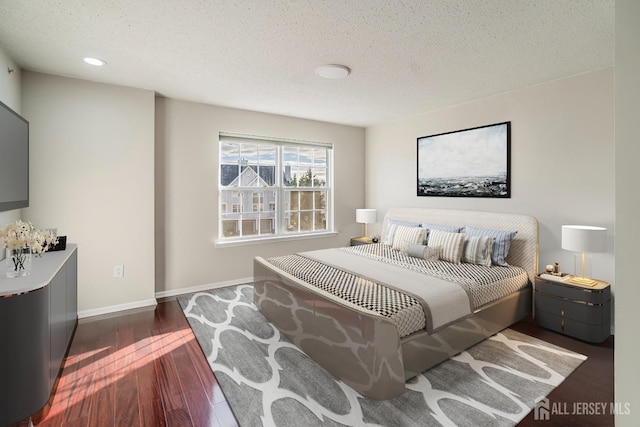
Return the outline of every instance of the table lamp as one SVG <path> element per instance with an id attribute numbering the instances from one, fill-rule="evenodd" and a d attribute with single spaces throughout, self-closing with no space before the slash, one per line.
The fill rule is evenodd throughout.
<path id="1" fill-rule="evenodd" d="M 368 237 L 367 226 L 368 223 L 376 223 L 376 209 L 356 209 L 356 223 L 364 223 L 364 237 Z"/>
<path id="2" fill-rule="evenodd" d="M 595 280 L 585 277 L 585 252 L 606 252 L 607 248 L 606 241 L 607 239 L 606 228 L 580 225 L 562 225 L 562 248 L 569 251 L 581 252 L 581 276 L 576 276 L 571 278 L 568 282 L 588 286 L 595 286 L 598 282 Z"/>

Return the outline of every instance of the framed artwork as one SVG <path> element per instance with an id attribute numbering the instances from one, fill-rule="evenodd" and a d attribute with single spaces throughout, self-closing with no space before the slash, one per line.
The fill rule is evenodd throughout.
<path id="1" fill-rule="evenodd" d="M 417 138 L 417 196 L 475 197 L 510 198 L 510 121 L 478 127 Z"/>

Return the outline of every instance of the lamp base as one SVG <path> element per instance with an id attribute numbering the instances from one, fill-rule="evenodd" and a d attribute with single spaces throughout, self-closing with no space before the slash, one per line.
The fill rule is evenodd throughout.
<path id="1" fill-rule="evenodd" d="M 592 287 L 597 285 L 598 281 L 589 278 L 576 276 L 572 276 L 567 282 L 569 283 Z"/>

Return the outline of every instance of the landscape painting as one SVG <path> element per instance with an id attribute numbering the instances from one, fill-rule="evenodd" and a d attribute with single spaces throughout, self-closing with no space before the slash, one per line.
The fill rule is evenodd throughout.
<path id="1" fill-rule="evenodd" d="M 417 138 L 417 196 L 473 197 L 510 198 L 510 121 L 479 127 Z"/>

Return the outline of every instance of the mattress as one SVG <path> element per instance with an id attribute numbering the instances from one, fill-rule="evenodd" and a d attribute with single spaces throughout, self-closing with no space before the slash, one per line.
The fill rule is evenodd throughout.
<path id="1" fill-rule="evenodd" d="M 303 256 L 299 254 L 268 258 L 267 262 L 299 279 L 328 293 L 336 298 L 377 313 L 388 318 L 397 326 L 400 336 L 403 337 L 425 329 L 426 325 L 425 313 L 420 302 L 412 296 L 359 276 Z M 376 260 L 381 263 L 397 266 L 451 282 L 459 284 L 468 294 L 474 310 L 488 303 L 506 296 L 527 286 L 529 282 L 527 272 L 518 266 L 502 267 L 495 266 L 489 267 L 466 263 L 456 264 L 438 260 L 428 260 L 412 257 L 383 244 L 371 244 L 342 248 L 338 250 Z"/>

